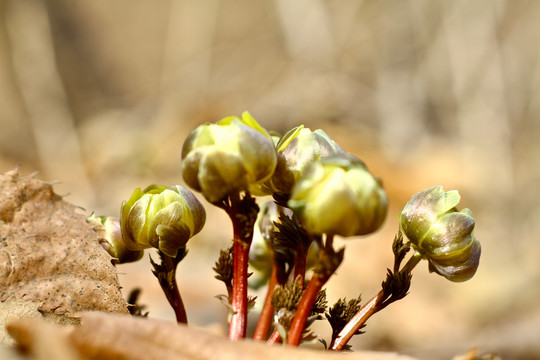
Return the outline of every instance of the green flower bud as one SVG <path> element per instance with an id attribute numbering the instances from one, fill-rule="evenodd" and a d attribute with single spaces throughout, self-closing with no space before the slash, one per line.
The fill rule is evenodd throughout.
<path id="1" fill-rule="evenodd" d="M 137 188 L 129 200 L 122 204 L 120 220 L 123 238 L 128 248 L 134 250 L 140 250 L 153 247 L 158 249 L 168 256 L 174 257 L 178 254 L 178 250 L 185 247 L 188 240 L 200 231 L 204 225 L 206 217 L 205 209 L 195 196 L 187 189 L 178 185 L 171 187 L 152 185 L 143 190 Z"/>
<path id="2" fill-rule="evenodd" d="M 301 125 L 292 129 L 284 135 L 280 139 L 276 146 L 278 154 L 278 161 L 274 174 L 267 184 L 274 193 L 290 194 L 293 187 L 298 181 L 304 170 L 311 162 L 338 154 L 345 154 L 344 150 L 327 135 L 323 130 L 319 129 L 313 131 Z"/>
<path id="3" fill-rule="evenodd" d="M 113 257 L 117 259 L 119 263 L 123 263 L 134 262 L 140 259 L 143 255 L 143 250 L 131 250 L 127 248 L 122 236 L 120 224 L 120 219 L 113 217 L 98 216 L 92 215 L 87 219 L 87 223 L 94 225 L 97 232 L 102 236 L 102 240 L 100 242 L 104 249 Z"/>
<path id="4" fill-rule="evenodd" d="M 265 182 L 274 172 L 277 160 L 277 156 L 273 140 L 266 130 L 259 125 L 248 113 L 244 112 L 241 119 L 237 117 L 228 117 L 223 119 L 216 124 L 204 124 L 195 129 L 187 138 L 182 148 L 182 171 L 185 182 L 194 189 L 201 192 L 209 202 L 216 202 L 235 192 L 250 190 L 250 186 Z"/>
<path id="5" fill-rule="evenodd" d="M 481 251 L 480 243 L 474 236 L 475 221 L 469 208 L 458 211 L 456 207 L 460 200 L 460 195 L 456 190 L 445 192 L 442 186 L 434 186 L 413 195 L 400 214 L 400 225 L 404 234 L 411 242 L 413 247 L 428 260 L 430 270 L 437 273 L 454 282 L 461 282 L 470 279 L 475 273 L 478 267 Z"/>
<path id="6" fill-rule="evenodd" d="M 293 189 L 288 205 L 298 216 L 309 231 L 316 233 L 323 233 L 346 236 L 364 235 L 376 231 L 382 224 L 386 216 L 388 205 L 388 199 L 379 179 L 374 177 L 360 160 L 351 155 L 335 155 L 335 156 L 314 162 L 306 169 L 303 175 Z"/>

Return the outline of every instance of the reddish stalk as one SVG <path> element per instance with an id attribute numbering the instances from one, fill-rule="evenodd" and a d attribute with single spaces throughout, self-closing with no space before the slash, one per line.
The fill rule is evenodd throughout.
<path id="1" fill-rule="evenodd" d="M 330 344 L 329 349 L 338 351 L 343 349 L 348 342 L 351 338 L 359 329 L 372 315 L 378 311 L 378 307 L 380 303 L 384 300 L 383 295 L 382 289 L 378 294 L 368 301 L 353 317 L 346 325 L 339 334 L 336 338 L 334 342 Z"/>
<path id="2" fill-rule="evenodd" d="M 287 344 L 290 345 L 298 346 L 302 338 L 306 323 L 316 299 L 317 295 L 329 277 L 323 276 L 320 274 L 315 273 L 309 282 L 307 287 L 303 295 L 292 322 L 287 339 Z"/>
<path id="3" fill-rule="evenodd" d="M 277 330 L 275 331 L 274 331 L 270 337 L 267 342 L 267 344 L 282 343 L 282 339 Z"/>
<path id="4" fill-rule="evenodd" d="M 291 324 L 287 338 L 287 345 L 298 346 L 302 339 L 302 336 L 305 329 L 307 320 L 310 314 L 319 292 L 340 264 L 343 258 L 343 248 L 336 253 L 333 249 L 333 234 L 327 234 L 325 243 L 319 254 L 319 269 L 314 273 L 307 286 L 301 299 Z"/>
<path id="5" fill-rule="evenodd" d="M 233 312 L 229 326 L 229 338 L 232 340 L 237 340 L 246 337 L 247 313 L 248 302 L 247 295 L 248 262 L 249 254 L 249 245 L 240 240 L 235 238 L 233 246 L 233 284 L 231 300 L 231 304 Z"/>
<path id="6" fill-rule="evenodd" d="M 274 312 L 274 309 L 272 305 L 272 298 L 276 285 L 278 285 L 277 268 L 274 264 L 273 268 L 270 280 L 269 279 L 268 289 L 264 304 L 257 324 L 255 330 L 254 334 L 253 339 L 259 341 L 263 341 L 267 338 L 269 330 L 271 326 Z"/>
<path id="7" fill-rule="evenodd" d="M 181 253 L 175 258 L 166 255 L 160 251 L 161 264 L 157 264 L 151 258 L 151 262 L 154 268 L 153 273 L 157 278 L 162 289 L 167 299 L 174 311 L 178 323 L 188 324 L 187 316 L 184 304 L 182 300 L 176 280 L 176 271 L 178 264 L 184 257 L 186 253 Z"/>
<path id="8" fill-rule="evenodd" d="M 167 298 L 174 310 L 177 323 L 187 324 L 188 322 L 187 315 L 184 304 L 179 291 L 177 287 L 173 288 L 175 289 L 171 289 L 171 293 L 175 295 L 170 296 L 170 293 L 165 293 Z"/>
<path id="9" fill-rule="evenodd" d="M 372 315 L 386 307 L 389 303 L 384 303 L 388 296 L 385 297 L 384 290 L 380 290 L 377 294 L 364 305 L 353 317 L 340 332 L 334 341 L 330 344 L 329 349 L 338 351 L 343 349 L 351 338 L 365 323 Z M 405 265 L 400 271 L 403 273 L 410 273 L 421 260 L 422 256 L 419 252 L 415 252 Z"/>
<path id="10" fill-rule="evenodd" d="M 247 289 L 249 251 L 253 234 L 253 229 L 258 210 L 258 206 L 248 192 L 241 199 L 239 192 L 230 196 L 228 201 L 223 202 L 220 206 L 227 212 L 232 222 L 234 235 L 233 242 L 233 270 L 232 291 L 230 299 L 232 310 L 233 311 L 229 325 L 229 339 L 236 340 L 246 337 L 247 318 L 248 306 L 248 298 Z"/>
<path id="11" fill-rule="evenodd" d="M 295 269 L 294 278 L 295 280 L 299 275 L 301 279 L 300 283 L 300 287 L 303 287 L 305 277 L 306 267 L 306 262 L 307 254 L 299 254 L 296 258 L 295 265 L 294 269 Z M 268 321 L 267 326 L 266 332 L 263 334 L 265 338 L 272 321 L 272 317 L 274 310 L 271 304 L 271 294 L 270 297 L 270 304 L 271 310 L 270 314 L 265 314 L 266 303 L 268 300 L 268 295 L 265 301 L 265 305 L 261 314 L 262 319 L 263 314 L 269 318 L 264 321 Z M 275 330 L 271 335 L 267 342 L 269 344 L 277 343 L 281 343 L 282 340 L 277 330 Z M 272 295 L 275 285 L 279 284 L 277 281 L 272 287 Z M 259 340 L 264 340 L 256 337 L 254 335 L 254 339 Z M 274 271 L 273 269 L 272 277 L 274 276 Z M 270 284 L 272 284 L 272 278 L 270 280 Z M 257 328 L 260 327 L 258 323 Z M 257 329 L 255 334 L 257 336 Z M 270 294 L 270 291 L 267 293 Z M 261 319 L 258 321 L 261 322 Z"/>

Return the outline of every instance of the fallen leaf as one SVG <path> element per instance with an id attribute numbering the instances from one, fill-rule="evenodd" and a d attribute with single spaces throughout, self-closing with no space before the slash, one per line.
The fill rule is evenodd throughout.
<path id="1" fill-rule="evenodd" d="M 1 344 L 0 345 L 0 359 L 5 360 L 25 360 L 26 358 L 24 357 L 14 349 L 10 347 L 5 346 Z"/>
<path id="2" fill-rule="evenodd" d="M 0 302 L 25 301 L 32 303 L 41 314 L 54 314 L 74 318 L 79 311 L 96 310 L 121 313 L 128 313 L 127 304 L 120 291 L 116 269 L 111 262 L 111 257 L 99 244 L 100 237 L 86 221 L 86 216 L 76 212 L 77 207 L 65 201 L 53 191 L 52 185 L 38 180 L 31 176 L 20 176 L 17 168 L 0 176 Z"/>
<path id="3" fill-rule="evenodd" d="M 98 359 L 103 360 L 116 359 L 145 360 L 241 360 L 245 359 L 270 360 L 280 359 L 297 360 L 414 360 L 414 358 L 394 353 L 369 351 L 360 351 L 348 353 L 341 353 L 330 351 L 319 351 L 279 345 L 268 345 L 264 343 L 247 340 L 232 342 L 227 339 L 204 331 L 173 323 L 166 323 L 144 318 L 98 312 L 81 314 L 81 326 L 65 330 L 35 319 L 21 319 L 8 325 L 8 330 L 21 346 L 29 350 L 31 355 L 35 357 L 41 356 L 34 340 L 39 337 L 38 333 L 46 333 L 56 338 L 62 338 L 59 343 L 68 348 L 67 352 L 78 354 L 81 359 Z M 72 360 L 76 357 L 66 359 Z"/>
<path id="4" fill-rule="evenodd" d="M 5 327 L 8 323 L 16 319 L 23 317 L 27 318 L 44 319 L 51 323 L 61 325 L 76 325 L 80 324 L 79 319 L 69 317 L 61 315 L 57 315 L 52 313 L 43 313 L 39 312 L 35 304 L 31 302 L 20 300 L 7 300 L 9 301 L 0 302 L 0 344 L 13 345 L 14 341 L 6 332 Z M 4 359 L 1 356 L 0 359 Z"/>
<path id="5" fill-rule="evenodd" d="M 69 334 L 76 328 L 72 326 L 64 326 L 60 327 L 42 319 L 30 318 L 21 318 L 15 321 L 19 325 L 12 328 L 8 324 L 8 329 L 11 328 L 11 334 L 17 341 L 18 348 L 21 355 L 28 354 L 32 360 L 47 360 L 51 359 L 58 360 L 82 360 L 69 338 Z"/>

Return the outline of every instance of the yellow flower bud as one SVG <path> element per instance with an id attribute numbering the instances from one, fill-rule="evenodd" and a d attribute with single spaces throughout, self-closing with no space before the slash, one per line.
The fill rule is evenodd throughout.
<path id="1" fill-rule="evenodd" d="M 117 259 L 119 263 L 125 263 L 134 262 L 140 259 L 143 255 L 143 250 L 131 250 L 127 248 L 122 236 L 119 218 L 99 216 L 92 215 L 87 220 L 87 222 L 97 227 L 94 229 L 101 235 L 103 240 L 101 244 L 106 251 L 113 257 Z"/>
<path id="2" fill-rule="evenodd" d="M 480 242 L 475 238 L 474 233 L 475 221 L 469 208 L 458 211 L 456 207 L 460 200 L 460 195 L 456 190 L 445 192 L 442 186 L 434 186 L 413 195 L 400 214 L 400 225 L 404 234 L 411 242 L 413 247 L 428 260 L 430 270 L 435 272 L 454 282 L 461 282 L 470 279 L 475 273 L 478 267 L 481 251 Z"/>
<path id="3" fill-rule="evenodd" d="M 143 190 L 137 188 L 130 199 L 122 204 L 121 215 L 121 225 L 123 238 L 128 248 L 134 250 L 140 250 L 153 247 L 158 249 L 168 256 L 175 257 L 180 249 L 186 246 L 187 241 L 201 230 L 205 223 L 206 215 L 204 208 L 195 196 L 187 189 L 178 185 L 171 187 L 152 185 Z"/>
<path id="4" fill-rule="evenodd" d="M 388 204 L 388 199 L 379 179 L 374 177 L 360 160 L 351 155 L 336 155 L 332 157 L 313 162 L 305 171 L 303 175 L 293 189 L 288 205 L 298 216 L 309 231 L 316 233 L 323 233 L 346 236 L 365 235 L 376 231 L 382 224 L 386 216 Z"/>
<path id="5" fill-rule="evenodd" d="M 228 117 L 223 119 L 216 124 L 204 124 L 195 129 L 187 138 L 182 148 L 182 171 L 183 177 L 187 184 L 194 189 L 201 192 L 209 202 L 216 202 L 235 192 L 244 191 L 254 189 L 253 185 L 264 183 L 274 172 L 277 160 L 276 150 L 271 136 L 245 111 L 241 119 L 237 117 Z"/>
<path id="6" fill-rule="evenodd" d="M 311 162 L 338 154 L 344 154 L 343 149 L 328 136 L 323 130 L 319 129 L 313 131 L 301 125 L 292 129 L 284 135 L 280 139 L 276 146 L 278 154 L 278 160 L 275 173 L 267 184 L 273 192 L 283 194 L 290 194 L 293 187 L 298 181 L 304 170 Z"/>

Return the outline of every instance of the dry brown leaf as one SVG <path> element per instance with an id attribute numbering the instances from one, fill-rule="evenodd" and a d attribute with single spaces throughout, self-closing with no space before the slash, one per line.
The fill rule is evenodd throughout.
<path id="1" fill-rule="evenodd" d="M 98 234 L 87 224 L 85 215 L 76 213 L 76 207 L 66 202 L 54 192 L 51 185 L 35 179 L 33 176 L 20 176 L 17 169 L 0 176 L 0 302 L 22 300 L 32 302 L 42 314 L 54 314 L 74 317 L 77 312 L 88 310 L 99 310 L 111 312 L 127 313 L 127 302 L 123 299 L 117 277 L 117 269 L 112 265 L 110 255 L 100 246 Z"/>
<path id="2" fill-rule="evenodd" d="M 25 360 L 26 358 L 27 357 L 23 357 L 23 355 L 19 353 L 14 349 L 10 347 L 5 346 L 1 344 L 0 345 L 0 359 L 5 360 Z"/>
<path id="3" fill-rule="evenodd" d="M 22 318 L 15 321 L 19 325 L 10 330 L 11 334 L 17 341 L 18 347 L 22 353 L 29 354 L 32 360 L 47 360 L 51 359 L 58 360 L 82 360 L 76 349 L 72 344 L 69 335 L 75 328 L 66 326 L 56 326 L 48 321 L 43 321 L 43 319 L 29 318 Z M 10 324 L 7 328 L 10 329 Z"/>
<path id="4" fill-rule="evenodd" d="M 46 326 L 49 336 L 68 338 L 59 342 L 63 344 L 69 344 L 82 359 L 91 359 L 172 360 L 215 360 L 240 360 L 244 359 L 271 360 L 279 359 L 298 360 L 415 360 L 410 357 L 393 353 L 361 351 L 349 353 L 340 353 L 328 351 L 319 351 L 259 343 L 248 340 L 236 342 L 196 329 L 171 323 L 165 323 L 143 318 L 98 312 L 82 313 L 82 325 L 69 331 L 63 330 L 56 333 L 51 326 L 35 319 L 22 319 L 8 325 L 8 330 L 20 345 L 30 350 L 31 354 L 35 357 L 40 355 L 35 342 L 37 332 L 45 333 L 40 327 Z"/>
<path id="5" fill-rule="evenodd" d="M 50 323 L 62 325 L 77 325 L 80 323 L 79 319 L 68 317 L 61 315 L 56 315 L 52 313 L 40 313 L 34 303 L 21 300 L 7 300 L 9 301 L 0 302 L 0 344 L 10 345 L 14 345 L 14 340 L 9 336 L 5 330 L 5 326 L 10 322 L 21 317 L 40 319 L 46 318 Z"/>

